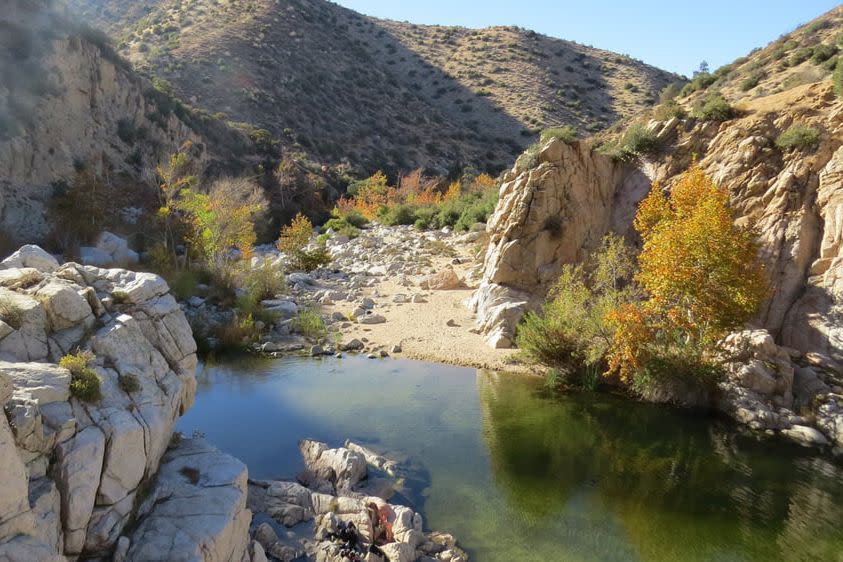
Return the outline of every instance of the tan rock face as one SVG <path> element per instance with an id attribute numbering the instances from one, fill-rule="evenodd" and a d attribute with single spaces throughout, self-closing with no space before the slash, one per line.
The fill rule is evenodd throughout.
<path id="1" fill-rule="evenodd" d="M 843 102 L 834 97 L 827 82 L 799 88 L 746 105 L 743 117 L 722 123 L 699 123 L 692 120 L 649 124 L 670 147 L 652 161 L 642 160 L 635 166 L 623 167 L 592 151 L 586 144 L 565 145 L 556 141 L 543 149 L 534 168 L 520 172 L 516 168 L 506 176 L 498 206 L 488 227 L 491 238 L 484 265 L 483 280 L 472 302 L 478 314 L 478 324 L 487 333 L 511 334 L 518 314 L 502 320 L 493 309 L 508 301 L 490 298 L 495 284 L 520 293 L 507 302 L 528 300 L 530 306 L 538 306 L 563 263 L 581 261 L 608 231 L 628 235 L 637 205 L 646 193 L 651 180 L 658 180 L 668 188 L 696 156 L 701 167 L 731 193 L 738 224 L 755 227 L 771 285 L 771 295 L 756 321 L 783 344 L 804 351 L 816 351 L 843 361 L 843 136 Z M 777 136 L 793 124 L 803 124 L 821 130 L 821 144 L 814 150 L 782 151 L 774 145 Z M 494 302 L 494 307 L 482 306 L 482 302 Z"/>
<path id="2" fill-rule="evenodd" d="M 481 283 L 470 304 L 478 316 L 478 323 L 492 347 L 510 347 L 514 334 L 514 328 L 527 307 L 535 306 L 558 276 L 564 264 L 579 262 L 599 245 L 604 235 L 611 230 L 625 232 L 629 230 L 637 203 L 646 195 L 650 181 L 642 171 L 593 152 L 591 146 L 585 143 L 566 144 L 552 139 L 538 154 L 536 167 L 521 172 L 516 167 L 504 178 L 497 207 L 487 226 L 490 237 Z"/>

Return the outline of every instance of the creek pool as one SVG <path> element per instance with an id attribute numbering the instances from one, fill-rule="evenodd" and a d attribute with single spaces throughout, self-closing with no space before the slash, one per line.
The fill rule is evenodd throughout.
<path id="1" fill-rule="evenodd" d="M 592 393 L 559 396 L 547 394 L 537 379 L 406 360 L 350 357 L 339 359 L 242 359 L 203 367 L 195 405 L 178 423 L 187 436 L 196 430 L 221 449 L 245 461 L 254 478 L 291 478 L 303 467 L 296 441 L 307 436 L 339 446 L 348 438 L 380 450 L 401 452 L 421 475 L 403 498 L 425 516 L 425 528 L 453 533 L 475 562 L 615 560 L 717 561 L 770 560 L 843 561 L 843 466 L 795 445 L 745 434 L 728 422 Z"/>

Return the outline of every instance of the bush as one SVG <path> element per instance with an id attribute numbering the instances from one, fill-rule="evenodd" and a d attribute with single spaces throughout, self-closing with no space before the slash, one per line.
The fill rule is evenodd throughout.
<path id="1" fill-rule="evenodd" d="M 819 143 L 820 137 L 820 133 L 817 129 L 810 127 L 796 124 L 790 127 L 778 136 L 775 142 L 776 146 L 784 151 L 797 150 L 815 148 Z"/>
<path id="2" fill-rule="evenodd" d="M 570 125 L 565 125 L 561 127 L 549 128 L 542 131 L 540 135 L 540 142 L 544 143 L 554 138 L 566 143 L 571 143 L 577 140 L 577 133 L 575 128 Z"/>
<path id="3" fill-rule="evenodd" d="M 240 353 L 249 349 L 250 346 L 260 338 L 260 331 L 255 323 L 255 319 L 250 313 L 242 318 L 236 318 L 231 322 L 227 322 L 216 326 L 213 331 L 213 336 L 216 341 L 215 350 L 223 354 L 230 353 Z"/>
<path id="4" fill-rule="evenodd" d="M 0 319 L 13 329 L 16 330 L 20 329 L 23 321 L 23 311 L 19 306 L 10 299 L 6 298 L 0 298 Z"/>
<path id="5" fill-rule="evenodd" d="M 59 362 L 60 367 L 70 370 L 71 376 L 70 391 L 71 395 L 83 401 L 91 403 L 97 402 L 102 399 L 101 388 L 101 379 L 94 369 L 89 366 L 94 359 L 94 355 L 89 351 L 79 351 L 74 354 L 69 354 L 62 357 Z"/>
<path id="6" fill-rule="evenodd" d="M 654 118 L 658 120 L 665 121 L 674 118 L 685 118 L 687 113 L 685 110 L 675 99 L 669 99 L 656 107 L 654 111 Z"/>
<path id="7" fill-rule="evenodd" d="M 708 96 L 700 106 L 694 111 L 694 116 L 705 121 L 725 121 L 733 117 L 734 113 L 733 109 L 726 100 L 720 93 L 715 93 Z"/>
<path id="8" fill-rule="evenodd" d="M 835 68 L 832 77 L 833 85 L 835 94 L 839 97 L 843 97 L 843 57 L 838 57 Z"/>
<path id="9" fill-rule="evenodd" d="M 814 47 L 811 59 L 814 64 L 821 64 L 831 58 L 838 53 L 838 48 L 836 45 L 826 44 L 822 44 Z"/>
<path id="10" fill-rule="evenodd" d="M 517 331 L 516 342 L 528 357 L 547 366 L 558 369 L 569 380 L 576 376 L 583 376 L 601 367 L 612 340 L 612 331 L 605 319 L 608 311 L 621 304 L 634 300 L 638 295 L 638 290 L 632 282 L 634 271 L 634 257 L 620 237 L 610 235 L 605 238 L 602 246 L 591 258 L 585 266 L 565 266 L 559 279 L 549 293 L 549 299 L 540 312 L 527 314 Z"/>
<path id="11" fill-rule="evenodd" d="M 622 142 L 623 149 L 631 153 L 638 155 L 654 154 L 661 150 L 662 146 L 661 142 L 657 137 L 655 132 L 646 128 L 643 124 L 638 123 L 631 126 L 625 133 Z"/>
<path id="12" fill-rule="evenodd" d="M 125 393 L 129 394 L 137 392 L 142 389 L 137 377 L 133 374 L 128 373 L 120 376 L 118 382 L 120 387 Z"/>
<path id="13" fill-rule="evenodd" d="M 317 339 L 325 335 L 326 331 L 326 327 L 320 313 L 316 310 L 312 309 L 302 309 L 292 321 L 291 328 L 295 331 L 310 339 Z"/>
<path id="14" fill-rule="evenodd" d="M 254 302 L 259 303 L 264 300 L 276 298 L 277 295 L 284 293 L 287 287 L 283 271 L 279 268 L 275 266 L 268 260 L 264 260 L 261 264 L 256 267 L 251 267 L 247 266 L 242 274 L 241 285 L 246 291 L 248 298 Z"/>
<path id="15" fill-rule="evenodd" d="M 389 207 L 383 207 L 379 217 L 383 224 L 392 226 L 397 225 L 413 225 L 416 221 L 416 216 L 415 214 L 416 206 L 408 204 L 401 204 Z"/>
<path id="16" fill-rule="evenodd" d="M 754 72 L 741 81 L 740 86 L 741 91 L 745 92 L 750 90 L 756 87 L 764 75 L 762 72 Z"/>
<path id="17" fill-rule="evenodd" d="M 281 235 L 277 244 L 278 249 L 288 255 L 293 269 L 309 272 L 321 266 L 327 265 L 331 261 L 331 257 L 324 245 L 319 245 L 312 249 L 306 249 L 313 232 L 313 227 L 309 219 L 298 212 L 291 224 L 282 228 Z"/>

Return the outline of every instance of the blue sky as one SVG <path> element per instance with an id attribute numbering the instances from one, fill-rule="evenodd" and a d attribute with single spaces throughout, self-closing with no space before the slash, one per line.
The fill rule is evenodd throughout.
<path id="1" fill-rule="evenodd" d="M 458 25 L 469 27 L 485 27 L 495 25 L 516 25 L 550 35 L 630 55 L 661 68 L 690 76 L 702 60 L 708 61 L 712 70 L 737 58 L 833 8 L 839 3 L 831 0 L 699 0 L 695 2 L 655 0 L 520 0 L 336 0 L 339 4 L 371 16 L 423 24 Z"/>

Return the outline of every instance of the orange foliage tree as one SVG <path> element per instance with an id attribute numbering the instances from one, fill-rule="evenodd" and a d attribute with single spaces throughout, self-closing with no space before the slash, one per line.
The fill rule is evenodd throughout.
<path id="1" fill-rule="evenodd" d="M 745 323 L 755 315 L 767 294 L 767 279 L 758 257 L 758 247 L 753 230 L 736 226 L 727 191 L 718 186 L 695 164 L 680 177 L 668 197 L 657 183 L 640 205 L 634 224 L 643 241 L 643 247 L 638 259 L 639 269 L 636 279 L 649 298 L 639 305 L 628 305 L 610 313 L 608 319 L 614 326 L 616 335 L 609 359 L 611 369 L 627 379 L 646 359 L 646 349 L 658 335 L 665 341 L 707 352 L 729 331 Z"/>

